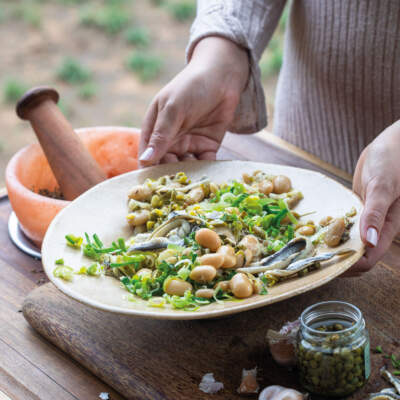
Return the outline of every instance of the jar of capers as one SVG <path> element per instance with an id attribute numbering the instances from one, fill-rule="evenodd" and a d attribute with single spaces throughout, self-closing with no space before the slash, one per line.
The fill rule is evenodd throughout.
<path id="1" fill-rule="evenodd" d="M 335 301 L 328 301 L 315 304 L 304 311 L 300 317 L 301 327 L 299 331 L 296 350 L 301 383 L 308 391 L 325 396 L 340 397 L 349 395 L 364 385 L 370 374 L 370 351 L 369 336 L 365 326 L 365 321 L 360 310 L 355 306 L 345 302 Z"/>

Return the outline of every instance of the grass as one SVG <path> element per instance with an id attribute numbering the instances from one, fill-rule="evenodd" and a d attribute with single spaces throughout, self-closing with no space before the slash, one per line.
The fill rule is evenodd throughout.
<path id="1" fill-rule="evenodd" d="M 88 82 L 81 86 L 78 91 L 78 96 L 83 100 L 89 100 L 95 97 L 97 93 L 97 89 L 95 85 L 91 82 Z"/>
<path id="2" fill-rule="evenodd" d="M 101 8 L 92 4 L 87 7 L 83 8 L 80 18 L 80 23 L 85 26 L 93 27 L 105 32 L 106 34 L 114 35 L 120 32 L 126 28 L 131 19 L 124 9 L 119 6 L 113 5 L 107 5 Z"/>
<path id="3" fill-rule="evenodd" d="M 62 5 L 67 5 L 65 6 L 74 5 L 79 5 L 83 3 L 85 1 L 81 0 L 56 0 L 56 2 Z"/>
<path id="4" fill-rule="evenodd" d="M 146 48 L 149 46 L 150 42 L 150 36 L 148 31 L 146 28 L 138 27 L 132 27 L 125 32 L 124 37 L 127 43 L 128 43 L 141 48 Z"/>
<path id="5" fill-rule="evenodd" d="M 84 66 L 80 64 L 78 60 L 70 57 L 66 57 L 62 62 L 57 71 L 57 78 L 67 83 L 72 84 L 81 84 L 89 82 L 91 79 L 91 72 Z"/>
<path id="6" fill-rule="evenodd" d="M 34 28 L 40 28 L 42 22 L 41 17 L 40 8 L 39 10 L 38 5 L 31 2 L 26 2 L 18 5 L 12 10 L 12 16 L 18 19 L 23 21 Z"/>
<path id="7" fill-rule="evenodd" d="M 192 20 L 196 14 L 196 2 L 193 0 L 175 0 L 168 4 L 167 9 L 173 18 L 178 21 L 183 22 L 188 20 Z"/>
<path id="8" fill-rule="evenodd" d="M 8 78 L 5 82 L 3 86 L 3 101 L 9 104 L 15 104 L 22 96 L 27 90 L 28 88 L 26 84 L 19 80 L 15 78 Z"/>
<path id="9" fill-rule="evenodd" d="M 165 0 L 150 0 L 151 4 L 153 4 L 155 6 L 160 6 L 164 4 Z"/>
<path id="10" fill-rule="evenodd" d="M 157 77 L 160 73 L 162 69 L 163 63 L 160 57 L 153 55 L 153 54 L 135 51 L 127 60 L 127 67 L 137 75 L 142 82 L 146 82 L 152 80 Z"/>

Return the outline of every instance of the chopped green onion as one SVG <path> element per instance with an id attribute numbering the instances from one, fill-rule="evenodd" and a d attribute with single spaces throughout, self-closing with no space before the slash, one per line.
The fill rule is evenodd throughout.
<path id="1" fill-rule="evenodd" d="M 83 241 L 83 239 L 82 237 L 78 237 L 72 234 L 69 234 L 65 236 L 66 242 L 67 240 L 67 245 L 74 248 L 80 248 Z"/>
<path id="2" fill-rule="evenodd" d="M 178 277 L 186 281 L 189 276 L 191 272 L 191 270 L 189 266 L 185 266 L 185 267 L 180 268 L 177 274 Z"/>
<path id="3" fill-rule="evenodd" d="M 126 252 L 127 248 L 126 247 L 125 240 L 123 238 L 119 238 L 118 241 L 119 248 L 123 251 Z"/>
<path id="4" fill-rule="evenodd" d="M 87 275 L 94 276 L 99 276 L 101 273 L 101 268 L 99 264 L 98 263 L 94 263 L 88 268 L 87 269 Z"/>
<path id="5" fill-rule="evenodd" d="M 186 249 L 184 248 L 186 247 L 183 247 L 179 245 L 171 243 L 169 243 L 167 247 L 167 249 L 171 249 L 176 250 L 180 252 L 181 252 Z"/>
<path id="6" fill-rule="evenodd" d="M 73 269 L 70 267 L 64 265 L 60 265 L 54 269 L 53 274 L 55 277 L 60 278 L 67 281 L 72 281 L 73 277 Z"/>
<path id="7" fill-rule="evenodd" d="M 83 266 L 76 272 L 75 273 L 75 274 L 82 275 L 86 275 L 87 273 L 87 267 Z"/>
<path id="8" fill-rule="evenodd" d="M 285 233 L 287 236 L 288 241 L 291 241 L 294 237 L 294 229 L 292 225 L 288 225 Z"/>
<path id="9" fill-rule="evenodd" d="M 193 295 L 190 291 L 186 291 L 184 295 L 185 296 L 180 296 L 172 295 L 172 296 L 165 294 L 163 296 L 169 304 L 171 304 L 173 308 L 185 310 L 183 311 L 195 311 L 199 309 L 199 307 L 196 303 Z"/>
<path id="10" fill-rule="evenodd" d="M 96 244 L 98 248 L 103 248 L 103 244 L 96 233 L 95 235 L 94 233 L 93 237 L 94 241 Z"/>
<path id="11" fill-rule="evenodd" d="M 133 261 L 127 261 L 129 262 L 115 263 L 111 263 L 109 264 L 111 268 L 117 268 L 131 265 L 137 263 Z"/>
<path id="12" fill-rule="evenodd" d="M 64 261 L 62 258 L 60 259 L 55 260 L 55 264 L 58 265 L 64 265 Z"/>
<path id="13" fill-rule="evenodd" d="M 95 252 L 100 254 L 109 253 L 113 253 L 117 251 L 121 252 L 122 251 L 121 249 L 117 249 L 114 247 L 104 248 L 100 248 L 102 249 L 92 247 Z"/>
<path id="14" fill-rule="evenodd" d="M 288 211 L 286 208 L 279 211 L 279 212 L 274 218 L 272 223 L 275 227 L 279 228 L 281 222 L 286 215 L 287 215 Z"/>
<path id="15" fill-rule="evenodd" d="M 166 302 L 166 301 L 164 298 L 160 297 L 153 297 L 148 300 L 148 305 L 151 307 L 162 308 L 165 306 Z"/>

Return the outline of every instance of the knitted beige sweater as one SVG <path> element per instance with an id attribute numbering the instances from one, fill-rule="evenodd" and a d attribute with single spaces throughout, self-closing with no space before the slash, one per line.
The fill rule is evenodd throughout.
<path id="1" fill-rule="evenodd" d="M 400 118 L 400 0 L 292 0 L 285 41 L 284 60 L 279 79 L 276 100 L 275 133 L 290 142 L 349 172 L 353 171 L 360 153 L 382 130 Z M 198 0 L 198 12 L 192 28 L 187 54 L 189 59 L 196 43 L 206 36 L 219 35 L 230 39 L 249 50 L 251 62 L 251 78 L 241 99 L 231 131 L 241 133 L 258 131 L 266 125 L 266 110 L 258 63 L 259 59 L 277 24 L 285 4 L 285 0 Z"/>

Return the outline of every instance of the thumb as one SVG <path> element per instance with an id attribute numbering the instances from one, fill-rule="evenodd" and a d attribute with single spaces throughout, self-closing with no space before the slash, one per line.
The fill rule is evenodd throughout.
<path id="1" fill-rule="evenodd" d="M 363 212 L 361 216 L 360 227 L 361 238 L 365 244 L 371 247 L 377 246 L 381 231 L 385 221 L 388 210 L 393 202 L 393 195 L 389 185 L 387 183 L 371 181 L 370 182 L 365 193 L 365 203 Z"/>
<path id="2" fill-rule="evenodd" d="M 142 166 L 156 165 L 167 152 L 180 128 L 180 122 L 178 118 L 178 113 L 174 107 L 167 105 L 158 115 L 146 149 L 142 154 L 139 160 Z"/>

